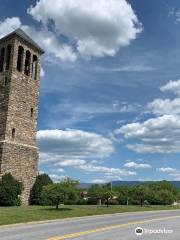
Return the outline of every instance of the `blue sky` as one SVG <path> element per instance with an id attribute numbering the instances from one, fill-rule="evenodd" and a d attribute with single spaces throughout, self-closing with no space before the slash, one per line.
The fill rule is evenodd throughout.
<path id="1" fill-rule="evenodd" d="M 120 0 L 96 0 L 70 0 L 66 1 L 60 0 L 20 1 L 0 0 L 0 38 L 19 26 L 28 33 L 46 52 L 42 58 L 42 72 L 40 102 L 37 141 L 40 149 L 40 171 L 48 173 L 56 181 L 65 176 L 79 179 L 83 182 L 104 182 L 112 180 L 180 180 L 180 164 L 179 160 L 180 144 L 180 73 L 179 69 L 180 61 L 180 2 L 176 0 L 134 0 L 130 1 Z"/>

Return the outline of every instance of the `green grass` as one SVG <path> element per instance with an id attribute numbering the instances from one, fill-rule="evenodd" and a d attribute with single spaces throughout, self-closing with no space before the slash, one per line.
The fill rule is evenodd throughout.
<path id="1" fill-rule="evenodd" d="M 0 225 L 10 224 L 17 223 L 22 223 L 34 221 L 49 220 L 55 219 L 59 219 L 71 217 L 78 217 L 96 215 L 101 214 L 120 213 L 124 212 L 141 211 L 163 210 L 167 210 L 180 209 L 180 207 L 176 206 L 177 207 L 171 206 L 148 206 L 144 207 L 136 206 L 111 206 L 108 208 L 105 206 L 86 206 L 82 205 L 84 206 L 61 206 L 59 210 L 57 212 L 53 207 L 33 206 L 10 207 L 0 207 Z"/>

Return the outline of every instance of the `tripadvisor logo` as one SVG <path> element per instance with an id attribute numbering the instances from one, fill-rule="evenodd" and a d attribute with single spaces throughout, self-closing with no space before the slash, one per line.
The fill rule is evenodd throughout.
<path id="1" fill-rule="evenodd" d="M 138 235 L 143 235 L 143 229 L 141 227 L 137 227 L 135 230 L 135 234 Z"/>

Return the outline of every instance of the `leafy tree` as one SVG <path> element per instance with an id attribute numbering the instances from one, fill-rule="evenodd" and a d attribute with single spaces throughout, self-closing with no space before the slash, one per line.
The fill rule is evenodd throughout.
<path id="1" fill-rule="evenodd" d="M 162 181 L 160 182 L 156 182 L 148 184 L 148 186 L 151 192 L 151 196 L 149 198 L 149 202 L 152 204 L 156 204 L 160 205 L 162 204 L 166 205 L 171 204 L 177 199 L 178 199 L 178 191 L 173 185 L 173 184 L 167 181 Z"/>
<path id="2" fill-rule="evenodd" d="M 147 200 L 149 193 L 148 189 L 149 190 L 147 186 L 142 184 L 143 185 L 138 185 L 134 187 L 133 186 L 133 191 L 134 199 L 138 201 L 139 202 L 142 207 L 144 202 L 146 200 Z"/>
<path id="3" fill-rule="evenodd" d="M 73 188 L 62 183 L 55 183 L 43 187 L 43 189 L 41 195 L 42 200 L 46 203 L 46 202 L 50 202 L 52 206 L 53 205 L 56 206 L 56 210 L 58 210 L 59 206 L 60 203 L 64 203 L 68 198 L 71 193 L 72 193 L 73 189 Z"/>
<path id="4" fill-rule="evenodd" d="M 123 205 L 128 205 L 129 203 L 129 199 L 130 201 L 132 197 L 131 194 L 132 196 L 131 191 L 131 187 L 129 186 L 121 186 L 117 188 L 116 189 L 119 203 Z"/>
<path id="5" fill-rule="evenodd" d="M 30 198 L 30 204 L 33 205 L 42 205 L 43 203 L 41 198 L 41 194 L 43 187 L 49 184 L 52 184 L 53 182 L 50 177 L 46 174 L 41 174 L 39 175 L 38 175 L 34 184 L 31 191 Z"/>
<path id="6" fill-rule="evenodd" d="M 114 194 L 111 190 L 105 189 L 104 188 L 103 196 L 102 194 L 104 201 L 105 199 L 106 206 L 109 207 L 109 200 L 113 199 Z"/>
<path id="7" fill-rule="evenodd" d="M 88 191 L 88 195 L 91 199 L 95 199 L 97 203 L 97 204 L 106 203 L 107 207 L 109 206 L 109 201 L 113 199 L 113 197 L 115 194 L 111 189 L 111 185 L 108 184 L 103 186 L 102 185 L 94 184 L 96 185 L 92 185 L 91 187 Z"/>
<path id="8" fill-rule="evenodd" d="M 77 203 L 80 199 L 80 194 L 77 193 L 79 192 L 75 189 L 73 187 L 70 191 L 69 189 L 68 197 L 65 201 L 64 203 L 70 205 L 76 205 Z"/>
<path id="9" fill-rule="evenodd" d="M 91 199 L 92 200 L 94 199 L 97 203 L 98 204 L 102 205 L 100 204 L 102 203 L 104 196 L 104 190 L 102 186 L 97 184 L 95 184 L 91 186 L 88 191 L 88 195 Z"/>
<path id="10" fill-rule="evenodd" d="M 20 205 L 20 196 L 22 189 L 22 184 L 15 179 L 10 173 L 9 173 L 2 176 L 2 180 L 0 182 L 0 206 L 15 206 Z"/>
<path id="11" fill-rule="evenodd" d="M 66 177 L 62 179 L 60 183 L 62 185 L 68 190 L 68 196 L 64 203 L 67 204 L 76 204 L 78 201 L 80 196 L 79 191 L 77 187 L 77 186 L 79 183 L 79 181 L 77 180 L 72 179 L 68 177 Z"/>
<path id="12" fill-rule="evenodd" d="M 158 200 L 159 200 L 158 204 L 168 205 L 172 204 L 175 200 L 176 199 L 175 195 L 172 194 L 174 193 L 167 191 L 169 190 L 163 189 L 159 191 L 158 196 Z"/>
<path id="13" fill-rule="evenodd" d="M 178 201 L 179 203 L 180 197 L 180 190 L 178 190 L 176 196 L 176 201 Z"/>
<path id="14" fill-rule="evenodd" d="M 175 201 L 178 201 L 180 198 L 180 192 L 171 182 L 165 181 L 160 181 L 156 182 L 151 182 L 141 183 L 135 186 L 116 186 L 112 189 L 119 193 L 117 194 L 119 203 L 122 204 L 126 204 L 128 199 L 128 203 L 135 204 L 139 204 L 142 206 L 145 202 L 145 200 L 148 204 L 157 205 L 167 204 L 171 204 Z"/>

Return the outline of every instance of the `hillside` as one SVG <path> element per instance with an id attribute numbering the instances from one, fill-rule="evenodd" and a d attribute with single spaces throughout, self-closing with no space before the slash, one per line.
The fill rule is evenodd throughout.
<path id="1" fill-rule="evenodd" d="M 144 183 L 149 183 L 146 181 L 147 182 L 137 181 L 113 181 L 112 184 L 114 186 L 130 186 L 130 185 L 132 186 Z M 81 183 L 79 186 L 79 188 L 88 188 L 93 184 L 89 183 Z M 180 181 L 170 181 L 174 186 L 180 189 Z"/>

